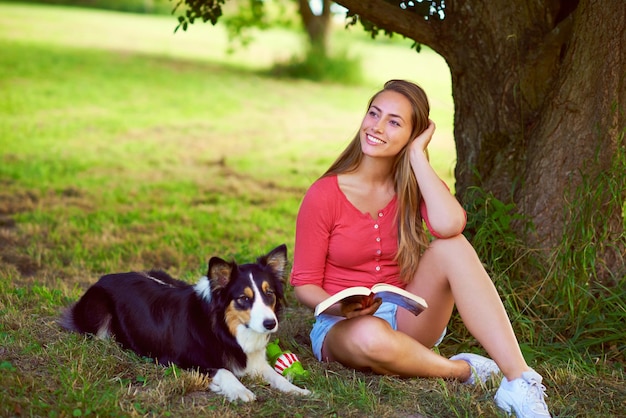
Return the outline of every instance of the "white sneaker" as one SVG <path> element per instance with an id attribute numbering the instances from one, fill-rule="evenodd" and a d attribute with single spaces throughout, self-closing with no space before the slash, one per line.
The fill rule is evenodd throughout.
<path id="1" fill-rule="evenodd" d="M 499 373 L 500 369 L 494 361 L 488 358 L 476 354 L 468 353 L 462 353 L 450 357 L 450 360 L 464 360 L 470 365 L 471 373 L 469 379 L 464 382 L 466 384 L 475 384 L 478 380 L 483 383 L 493 374 Z"/>
<path id="2" fill-rule="evenodd" d="M 510 414 L 515 413 L 518 418 L 540 418 L 551 417 L 544 399 L 546 387 L 541 384 L 543 378 L 532 369 L 523 373 L 521 377 L 510 381 L 504 378 L 495 396 L 496 405 L 501 409 Z"/>

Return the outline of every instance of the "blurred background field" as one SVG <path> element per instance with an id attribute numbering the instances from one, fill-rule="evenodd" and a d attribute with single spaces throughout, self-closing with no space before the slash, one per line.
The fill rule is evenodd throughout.
<path id="1" fill-rule="evenodd" d="M 178 60 L 180 66 L 187 63 L 220 65 L 241 72 L 232 80 L 223 80 L 208 68 L 204 79 L 200 67 L 194 74 L 195 80 L 170 78 L 156 82 L 165 94 L 169 93 L 177 98 L 162 107 L 184 108 L 189 118 L 213 119 L 207 110 L 228 107 L 227 102 L 236 98 L 256 98 L 254 91 L 246 92 L 248 77 L 269 70 L 274 63 L 286 61 L 304 48 L 304 37 L 294 31 L 275 29 L 255 33 L 252 44 L 228 54 L 226 33 L 222 26 L 198 23 L 175 33 L 176 19 L 169 15 L 143 15 L 65 7 L 35 7 L 28 5 L 8 4 L 3 6 L 0 18 L 0 39 L 28 55 L 26 45 L 47 49 L 67 48 L 77 54 L 92 55 L 96 51 L 105 51 L 111 60 L 102 55 L 99 75 L 113 83 L 121 66 L 134 55 L 150 56 L 156 61 Z M 431 117 L 438 125 L 437 135 L 431 146 L 432 160 L 441 176 L 453 187 L 453 174 L 455 155 L 452 133 L 453 108 L 448 67 L 441 57 L 426 48 L 419 54 L 410 48 L 411 42 L 400 38 L 372 40 L 358 27 L 343 30 L 343 23 L 338 22 L 333 32 L 332 47 L 356 59 L 362 68 L 364 80 L 360 86 L 325 85 L 297 82 L 292 83 L 298 96 L 295 107 L 290 100 L 294 97 L 281 97 L 279 92 L 262 95 L 267 105 L 290 110 L 294 113 L 308 105 L 321 108 L 321 113 L 271 115 L 275 126 L 286 126 L 288 130 L 273 129 L 273 135 L 288 136 L 291 141 L 280 140 L 285 147 L 273 148 L 280 153 L 294 145 L 284 143 L 311 138 L 316 143 L 323 141 L 325 147 L 318 147 L 327 157 L 336 155 L 357 128 L 367 99 L 389 78 L 406 78 L 420 83 L 429 94 L 432 108 Z M 130 79 L 128 102 L 154 93 L 144 84 L 161 75 L 138 72 L 137 79 Z M 251 127 L 261 109 L 252 103 L 242 103 L 236 114 L 248 123 L 237 123 L 237 128 Z M 28 56 L 4 56 L 7 66 L 53 65 L 45 62 L 38 63 Z M 236 132 L 229 132 L 222 144 L 236 142 L 239 151 L 246 141 Z M 185 121 L 154 115 L 159 122 L 148 124 L 171 125 Z M 135 116 L 140 117 L 155 100 L 134 107 Z M 295 145 L 295 159 L 299 158 L 298 149 L 308 149 L 307 156 L 316 146 L 309 142 L 305 145 Z M 78 87 L 66 79 L 67 85 L 57 86 L 65 91 Z M 124 92 L 114 86 L 103 88 L 111 94 Z M 74 67 L 81 79 L 95 74 L 80 74 L 80 67 Z M 268 127 L 255 130 L 262 136 Z M 196 93 L 185 91 L 186 85 Z M 203 101 L 208 105 L 193 106 Z M 82 96 L 90 91 L 82 89 Z M 189 115 L 189 108 L 197 109 Z M 92 90 L 99 87 L 92 83 Z M 216 156 L 221 152 L 214 149 Z"/>

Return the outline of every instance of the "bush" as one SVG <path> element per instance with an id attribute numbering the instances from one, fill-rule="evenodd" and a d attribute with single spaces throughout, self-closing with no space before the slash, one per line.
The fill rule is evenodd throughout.
<path id="1" fill-rule="evenodd" d="M 304 79 L 315 81 L 339 83 L 353 85 L 359 85 L 363 80 L 360 59 L 349 56 L 347 52 L 343 51 L 333 55 L 329 55 L 313 48 L 308 50 L 307 54 L 303 57 L 294 57 L 286 63 L 278 63 L 270 70 L 270 74 L 277 77 Z"/>

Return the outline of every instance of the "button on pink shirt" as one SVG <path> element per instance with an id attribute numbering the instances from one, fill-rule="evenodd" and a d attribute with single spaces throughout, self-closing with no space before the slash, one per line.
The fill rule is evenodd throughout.
<path id="1" fill-rule="evenodd" d="M 345 288 L 358 285 L 369 287 L 377 283 L 387 283 L 404 288 L 399 276 L 399 268 L 394 259 L 397 251 L 398 237 L 397 224 L 395 220 L 397 201 L 395 196 L 385 207 L 380 209 L 375 219 L 370 214 L 361 212 L 353 206 L 341 190 L 336 175 L 332 175 L 317 180 L 308 190 L 302 202 L 297 218 L 294 257 L 291 279 L 291 284 L 297 286 L 308 284 L 319 285 L 331 295 Z M 423 205 L 421 214 L 427 222 L 427 216 Z"/>

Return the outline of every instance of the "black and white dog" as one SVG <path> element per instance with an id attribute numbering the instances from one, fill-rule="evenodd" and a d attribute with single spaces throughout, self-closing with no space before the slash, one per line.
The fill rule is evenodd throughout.
<path id="1" fill-rule="evenodd" d="M 210 390 L 225 396 L 230 401 L 254 401 L 256 396 L 240 382 L 236 376 L 252 375 L 261 377 L 272 387 L 284 392 L 306 395 L 311 392 L 293 385 L 266 362 L 266 347 L 270 334 L 276 332 L 283 299 L 283 279 L 287 262 L 287 250 L 284 244 L 257 259 L 256 263 L 238 265 L 216 257 L 209 259 L 208 274 L 193 286 L 171 277 L 166 272 L 158 271 L 118 273 L 103 276 L 85 292 L 79 301 L 65 311 L 60 320 L 60 325 L 68 330 L 95 335 L 100 338 L 114 337 L 123 347 L 133 350 L 139 355 L 154 358 L 161 364 L 173 363 L 182 368 L 197 369 L 211 376 Z"/>

